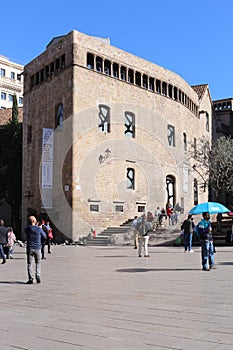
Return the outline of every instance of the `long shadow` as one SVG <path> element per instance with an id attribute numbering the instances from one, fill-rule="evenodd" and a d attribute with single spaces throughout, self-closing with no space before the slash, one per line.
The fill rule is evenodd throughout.
<path id="1" fill-rule="evenodd" d="M 233 262 L 218 262 L 218 265 L 233 265 Z"/>
<path id="2" fill-rule="evenodd" d="M 25 282 L 19 281 L 0 281 L 0 284 L 25 284 Z"/>
<path id="3" fill-rule="evenodd" d="M 174 271 L 200 271 L 200 268 L 166 268 L 147 268 L 130 268 L 126 269 L 117 269 L 116 272 L 131 273 L 146 272 L 155 271 L 153 272 L 169 271 L 167 272 Z"/>

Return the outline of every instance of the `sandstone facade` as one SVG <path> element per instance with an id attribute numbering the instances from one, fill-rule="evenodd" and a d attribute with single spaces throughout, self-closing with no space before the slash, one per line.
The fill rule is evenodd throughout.
<path id="1" fill-rule="evenodd" d="M 207 200 L 208 194 L 199 186 L 201 182 L 198 174 L 193 172 L 193 164 L 189 152 L 191 146 L 204 136 L 211 141 L 211 124 L 212 120 L 211 99 L 207 85 L 192 87 L 177 74 L 110 45 L 109 41 L 91 37 L 76 31 L 73 31 L 64 36 L 53 39 L 42 54 L 24 67 L 24 115 L 23 160 L 24 164 L 22 216 L 25 220 L 27 215 L 33 212 L 39 215 L 48 215 L 58 230 L 73 240 L 88 233 L 93 226 L 97 232 L 108 226 L 115 226 L 123 223 L 128 219 L 147 211 L 154 212 L 156 207 L 164 207 L 169 200 L 173 206 L 178 205 L 187 211 L 198 201 Z M 53 131 L 49 140 L 44 137 L 46 130 Z"/>

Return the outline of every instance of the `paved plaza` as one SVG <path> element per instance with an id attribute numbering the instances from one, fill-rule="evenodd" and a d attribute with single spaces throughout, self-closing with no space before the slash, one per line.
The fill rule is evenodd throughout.
<path id="1" fill-rule="evenodd" d="M 155 349 L 168 350 L 233 350 L 233 247 L 217 247 L 216 260 L 218 269 L 207 272 L 201 270 L 200 259 L 200 247 L 195 247 L 195 254 L 184 254 L 182 247 L 150 247 L 150 258 L 139 258 L 132 246 L 118 247 L 52 246 L 53 254 L 47 255 L 47 259 L 42 261 L 42 284 L 25 285 L 27 278 L 25 248 L 16 246 L 14 258 L 0 267 L 1 319 L 0 334 L 0 349 L 5 350 L 11 349 L 32 350 L 52 349 L 59 350 L 91 349 L 102 350 L 150 350 Z"/>

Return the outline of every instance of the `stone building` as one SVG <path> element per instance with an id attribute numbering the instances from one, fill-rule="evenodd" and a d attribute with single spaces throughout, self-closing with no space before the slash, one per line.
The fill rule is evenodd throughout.
<path id="1" fill-rule="evenodd" d="M 22 217 L 26 220 L 27 215 L 31 213 L 43 216 L 48 215 L 58 231 L 73 240 L 88 233 L 93 226 L 98 233 L 105 227 L 119 225 L 136 215 L 149 211 L 154 212 L 156 207 L 164 207 L 167 202 L 187 212 L 195 203 L 207 200 L 208 194 L 200 185 L 201 181 L 198 173 L 193 172 L 193 164 L 189 152 L 191 145 L 195 146 L 201 137 L 211 138 L 211 126 L 212 118 L 210 93 L 207 85 L 192 87 L 178 75 L 167 69 L 135 56 L 111 45 L 109 39 L 102 39 L 91 37 L 76 31 L 72 31 L 66 35 L 54 38 L 47 46 L 45 51 L 25 66 L 24 73 L 23 195 L 22 206 Z"/>
<path id="2" fill-rule="evenodd" d="M 1 55 L 0 56 L 0 91 L 1 95 L 0 100 L 0 109 L 12 108 L 13 99 L 13 95 L 16 95 L 19 107 L 23 107 L 23 66 L 17 63 L 11 61 L 7 58 Z"/>
<path id="3" fill-rule="evenodd" d="M 233 136 L 233 99 L 231 98 L 227 98 L 229 99 L 225 99 L 217 100 L 213 101 L 214 118 L 213 119 L 213 129 L 214 131 L 213 136 L 213 140 L 215 140 L 222 136 Z"/>

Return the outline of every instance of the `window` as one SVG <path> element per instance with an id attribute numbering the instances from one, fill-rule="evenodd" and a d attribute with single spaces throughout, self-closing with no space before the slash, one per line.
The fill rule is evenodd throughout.
<path id="1" fill-rule="evenodd" d="M 178 98 L 178 94 L 177 87 L 174 87 L 174 100 L 176 100 L 176 102 Z"/>
<path id="2" fill-rule="evenodd" d="M 156 80 L 156 92 L 160 94 L 161 92 L 161 81 L 160 80 Z"/>
<path id="3" fill-rule="evenodd" d="M 63 104 L 61 103 L 57 106 L 55 114 L 55 125 L 56 129 L 57 127 L 61 130 L 62 130 L 63 120 Z"/>
<path id="4" fill-rule="evenodd" d="M 185 152 L 187 152 L 187 137 L 186 133 L 183 133 L 183 147 Z"/>
<path id="5" fill-rule="evenodd" d="M 162 94 L 166 96 L 167 96 L 167 85 L 164 81 L 162 84 Z"/>
<path id="6" fill-rule="evenodd" d="M 43 68 L 40 72 L 40 82 L 43 82 L 44 80 L 44 70 Z"/>
<path id="7" fill-rule="evenodd" d="M 55 62 L 56 70 L 56 72 L 59 72 L 60 68 L 60 58 L 57 58 Z"/>
<path id="8" fill-rule="evenodd" d="M 94 69 L 94 55 L 90 53 L 87 53 L 87 67 L 90 69 Z"/>
<path id="9" fill-rule="evenodd" d="M 23 104 L 23 97 L 19 97 L 19 104 Z"/>
<path id="10" fill-rule="evenodd" d="M 2 100 L 6 100 L 6 93 L 5 92 L 1 92 L 1 98 Z"/>
<path id="11" fill-rule="evenodd" d="M 96 57 L 96 70 L 99 72 L 103 72 L 103 61 L 101 57 Z"/>
<path id="12" fill-rule="evenodd" d="M 105 60 L 104 63 L 104 73 L 108 75 L 111 75 L 111 62 L 109 60 Z"/>
<path id="13" fill-rule="evenodd" d="M 125 114 L 125 134 L 126 136 L 131 138 L 135 138 L 135 117 L 134 113 L 133 113 L 126 111 Z"/>
<path id="14" fill-rule="evenodd" d="M 131 69 L 129 69 L 128 72 L 128 82 L 132 83 L 133 85 L 134 81 L 134 71 Z"/>
<path id="15" fill-rule="evenodd" d="M 167 137 L 169 146 L 171 146 L 175 147 L 175 130 L 174 126 L 170 125 L 168 125 L 167 128 Z"/>
<path id="16" fill-rule="evenodd" d="M 115 78 L 119 78 L 119 65 L 115 63 L 113 63 L 113 75 Z"/>
<path id="17" fill-rule="evenodd" d="M 53 61 L 50 65 L 50 73 L 53 74 L 55 69 L 54 63 Z"/>
<path id="18" fill-rule="evenodd" d="M 48 79 L 50 74 L 50 68 L 48 64 L 45 68 L 45 79 Z"/>
<path id="19" fill-rule="evenodd" d="M 135 188 L 135 170 L 132 168 L 127 168 L 127 189 L 131 189 L 134 190 Z"/>
<path id="20" fill-rule="evenodd" d="M 13 102 L 13 95 L 9 94 L 8 97 L 9 102 Z"/>
<path id="21" fill-rule="evenodd" d="M 97 106 L 99 107 L 99 115 L 98 113 L 99 118 L 99 122 L 98 126 L 99 128 L 102 132 L 106 132 L 110 133 L 110 108 L 108 106 L 104 105 L 100 104 L 102 105 Z"/>
<path id="22" fill-rule="evenodd" d="M 194 195 L 193 193 L 194 199 L 194 205 L 197 205 L 198 203 L 198 183 L 196 178 L 194 178 L 193 187 Z"/>
<path id="23" fill-rule="evenodd" d="M 168 87 L 168 93 L 170 98 L 173 98 L 173 89 L 172 85 L 169 84 Z"/>
<path id="24" fill-rule="evenodd" d="M 147 75 L 143 75 L 143 87 L 147 89 L 148 87 L 148 76 Z"/>
<path id="25" fill-rule="evenodd" d="M 138 208 L 138 212 L 141 213 L 145 213 L 145 206 L 141 205 L 139 205 Z"/>
<path id="26" fill-rule="evenodd" d="M 1 76 L 5 76 L 5 69 L 1 68 L 0 73 Z"/>
<path id="27" fill-rule="evenodd" d="M 154 91 L 155 89 L 154 78 L 151 78 L 150 76 L 149 81 L 149 90 Z"/>
<path id="28" fill-rule="evenodd" d="M 21 81 L 21 75 L 23 74 L 17 74 L 17 80 L 20 81 Z"/>
<path id="29" fill-rule="evenodd" d="M 90 211 L 99 212 L 99 205 L 97 204 L 91 204 L 90 207 Z"/>
<path id="30" fill-rule="evenodd" d="M 167 203 L 169 203 L 174 207 L 176 202 L 175 193 L 175 177 L 172 175 L 167 175 L 166 178 L 166 183 L 167 199 Z"/>
<path id="31" fill-rule="evenodd" d="M 61 59 L 61 69 L 64 69 L 65 67 L 65 54 L 63 54 L 60 59 Z"/>
<path id="32" fill-rule="evenodd" d="M 141 86 L 141 73 L 140 72 L 136 72 L 135 75 L 135 82 L 137 86 Z"/>
<path id="33" fill-rule="evenodd" d="M 210 132 L 209 131 L 209 115 L 210 114 L 206 113 L 206 131 Z"/>
<path id="34" fill-rule="evenodd" d="M 120 68 L 120 74 L 121 80 L 124 80 L 125 82 L 126 78 L 126 67 L 122 66 Z"/>
<path id="35" fill-rule="evenodd" d="M 123 212 L 123 205 L 116 205 L 115 207 L 115 211 L 118 212 Z"/>
<path id="36" fill-rule="evenodd" d="M 16 73 L 12 72 L 10 74 L 12 80 L 15 80 L 15 74 Z"/>

